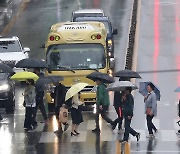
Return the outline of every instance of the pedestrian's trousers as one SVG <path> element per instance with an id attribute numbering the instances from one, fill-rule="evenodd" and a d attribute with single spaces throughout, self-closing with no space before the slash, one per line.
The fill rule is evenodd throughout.
<path id="1" fill-rule="evenodd" d="M 127 119 L 129 118 L 126 116 L 124 117 L 125 121 L 125 126 L 124 139 L 122 140 L 127 141 L 128 141 L 129 137 L 129 133 L 130 134 L 134 136 L 138 135 L 137 134 L 137 132 L 133 129 L 130 127 L 131 123 L 131 119 Z"/>
<path id="2" fill-rule="evenodd" d="M 108 108 L 108 106 L 103 106 L 103 109 L 101 110 L 100 111 L 99 106 L 97 106 L 97 110 L 95 120 L 96 124 L 96 128 L 99 128 L 99 114 L 101 114 L 102 118 L 108 123 L 112 124 L 113 121 L 106 115 L 107 113 L 106 112 Z"/>
<path id="3" fill-rule="evenodd" d="M 0 113 L 0 120 L 2 120 L 3 119 Z"/>
<path id="4" fill-rule="evenodd" d="M 32 126 L 36 126 L 37 125 L 37 121 L 36 123 L 34 116 L 36 114 L 34 114 L 36 110 L 35 107 L 26 107 L 25 111 L 25 115 L 24 128 L 32 129 Z"/>
<path id="5" fill-rule="evenodd" d="M 152 120 L 154 116 L 155 115 L 150 116 L 152 115 L 147 115 L 146 117 L 148 130 L 149 132 L 149 134 L 153 134 L 153 130 L 156 131 L 157 130 L 153 123 L 152 124 Z"/>
<path id="6" fill-rule="evenodd" d="M 122 112 L 121 110 L 121 114 L 120 116 L 119 109 L 121 107 L 114 107 L 118 116 L 118 118 L 114 120 L 113 124 L 116 125 L 118 124 L 118 128 L 119 130 L 122 129 L 122 123 L 123 117 Z"/>
<path id="7" fill-rule="evenodd" d="M 43 98 L 36 98 L 36 115 L 37 113 L 38 108 L 39 108 L 41 112 L 44 119 L 45 120 L 47 120 L 48 119 L 47 114 L 45 108 L 44 101 L 43 103 Z"/>

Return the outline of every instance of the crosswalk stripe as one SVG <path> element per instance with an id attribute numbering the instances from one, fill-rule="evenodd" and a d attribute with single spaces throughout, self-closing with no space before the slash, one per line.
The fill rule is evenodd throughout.
<path id="1" fill-rule="evenodd" d="M 58 138 L 57 137 L 54 133 L 55 132 L 42 132 L 39 142 L 40 143 L 45 143 L 58 142 Z"/>
<path id="2" fill-rule="evenodd" d="M 164 141 L 178 141 L 179 139 L 177 135 L 176 134 L 175 130 L 161 130 L 161 140 Z"/>
<path id="3" fill-rule="evenodd" d="M 80 134 L 77 136 L 75 136 L 71 137 L 70 142 L 86 142 L 87 132 L 88 131 L 79 131 Z"/>

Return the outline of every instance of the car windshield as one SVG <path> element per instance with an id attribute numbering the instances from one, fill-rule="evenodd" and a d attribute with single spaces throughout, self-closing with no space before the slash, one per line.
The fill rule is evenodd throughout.
<path id="1" fill-rule="evenodd" d="M 89 21 L 95 21 L 102 22 L 104 24 L 107 31 L 107 34 L 110 34 L 111 30 L 110 31 L 110 26 L 108 22 L 109 21 L 103 20 L 99 20 L 94 18 L 90 18 L 82 17 L 83 18 L 80 17 L 78 18 L 76 18 L 77 23 L 78 22 Z"/>
<path id="2" fill-rule="evenodd" d="M 51 70 L 67 70 L 90 69 L 101 69 L 105 67 L 106 61 L 104 49 L 102 45 L 100 44 L 63 44 L 59 45 L 53 45 L 49 46 L 47 52 L 47 56 L 46 61 L 47 59 L 47 63 L 51 68 Z"/>
<path id="3" fill-rule="evenodd" d="M 0 43 L 0 52 L 21 52 L 21 48 L 19 42 L 16 40 L 6 41 L 8 40 L 4 41 L 1 40 Z"/>

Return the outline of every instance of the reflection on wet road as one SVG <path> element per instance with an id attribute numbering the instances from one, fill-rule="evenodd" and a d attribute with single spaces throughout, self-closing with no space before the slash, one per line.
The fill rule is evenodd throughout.
<path id="1" fill-rule="evenodd" d="M 15 114 L 6 115 L 4 109 L 0 110 L 3 116 L 9 119 L 5 122 L 0 124 L 0 153 L 5 154 L 18 153 L 41 153 L 45 154 L 54 153 L 71 154 L 75 153 L 90 154 L 106 154 L 121 153 L 120 151 L 124 150 L 128 153 L 164 153 L 179 153 L 180 150 L 179 137 L 175 134 L 179 127 L 176 123 L 178 119 L 176 105 L 180 95 L 173 92 L 176 87 L 180 85 L 180 72 L 165 72 L 161 73 L 151 73 L 141 74 L 143 80 L 136 80 L 137 86 L 140 81 L 151 81 L 156 84 L 161 91 L 161 100 L 158 104 L 158 116 L 153 120 L 159 131 L 155 140 L 146 139 L 147 129 L 144 111 L 143 97 L 136 90 L 135 97 L 135 111 L 132 124 L 132 127 L 141 133 L 141 138 L 139 143 L 136 142 L 136 138 L 131 137 L 128 144 L 122 145 L 119 141 L 123 136 L 123 131 L 119 133 L 117 129 L 111 131 L 111 126 L 101 119 L 100 126 L 102 130 L 100 135 L 92 134 L 91 130 L 95 128 L 94 114 L 92 108 L 83 112 L 84 120 L 79 129 L 80 135 L 77 137 L 70 137 L 71 127 L 64 134 L 54 132 L 58 127 L 57 121 L 53 113 L 49 114 L 49 124 L 40 123 L 43 118 L 39 112 L 37 117 L 38 125 L 37 129 L 27 133 L 23 131 L 24 114 L 23 99 L 22 95 L 23 89 L 17 86 L 16 99 L 16 109 Z M 73 0 L 57 0 L 53 1 L 45 0 L 43 2 L 39 0 L 31 0 L 27 5 L 27 7 L 5 35 L 10 36 L 15 35 L 19 36 L 23 44 L 31 48 L 30 57 L 44 58 L 44 49 L 40 48 L 45 42 L 50 26 L 57 22 L 70 20 L 72 11 L 82 8 L 99 8 L 103 9 L 106 15 L 110 17 L 114 28 L 118 28 L 119 35 L 115 37 L 115 50 L 116 70 L 124 69 L 125 58 L 128 36 L 129 23 L 133 0 Z M 179 0 L 141 0 L 140 21 L 138 44 L 138 48 L 137 71 L 144 71 L 171 70 L 180 69 L 180 4 Z M 113 119 L 116 118 L 115 110 L 111 104 L 108 115 Z M 16 0 L 13 6 L 17 12 L 20 1 Z M 0 26 L 0 33 L 6 25 Z M 71 123 L 71 117 L 68 122 Z M 0 22 L 1 25 L 1 17 Z"/>

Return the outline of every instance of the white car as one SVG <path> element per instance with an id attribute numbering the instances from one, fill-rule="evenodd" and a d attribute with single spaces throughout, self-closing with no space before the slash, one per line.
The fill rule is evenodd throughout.
<path id="1" fill-rule="evenodd" d="M 72 17 L 71 21 L 73 22 L 77 19 L 75 18 L 82 17 L 101 17 L 105 15 L 103 11 L 104 10 L 98 9 L 82 9 L 72 12 Z"/>
<path id="2" fill-rule="evenodd" d="M 20 60 L 27 58 L 29 58 L 29 55 L 28 54 L 30 50 L 29 48 L 25 47 L 22 46 L 18 37 L 16 36 L 15 36 L 8 38 L 0 37 L 0 61 L 3 62 L 3 63 L 8 65 L 12 68 L 13 68 L 16 73 L 19 70 L 16 68 L 14 68 L 15 64 Z"/>

